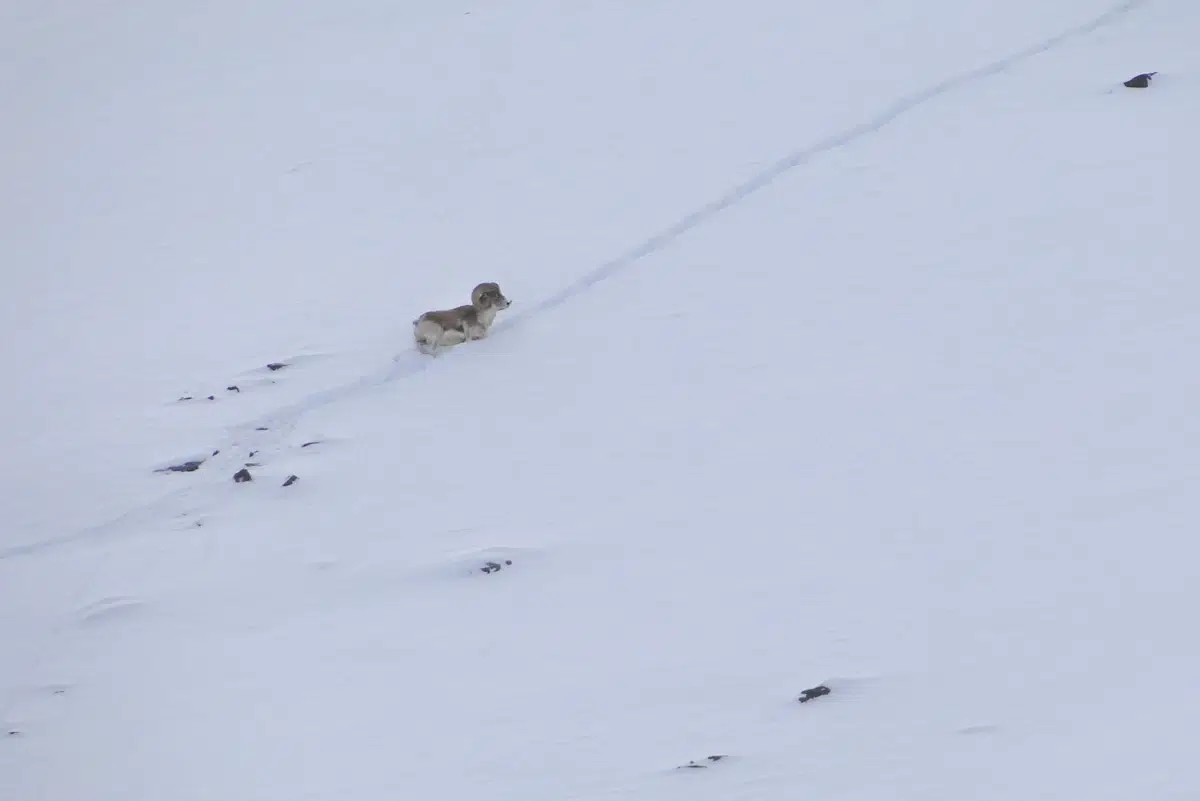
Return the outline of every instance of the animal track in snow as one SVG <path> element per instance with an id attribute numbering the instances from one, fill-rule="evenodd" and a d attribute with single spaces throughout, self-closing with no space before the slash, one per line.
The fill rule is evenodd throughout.
<path id="1" fill-rule="evenodd" d="M 575 281 L 540 301 L 528 305 L 496 327 L 496 335 L 566 303 L 602 281 L 633 266 L 793 171 L 818 157 L 853 144 L 876 133 L 924 105 L 962 87 L 993 76 L 1094 31 L 1147 4 L 1150 0 L 1125 0 L 1089 20 L 984 65 L 955 74 L 900 99 L 861 122 L 783 156 L 759 172 L 617 256 L 581 274 Z M 396 352 L 392 363 L 345 383 L 319 390 L 228 430 L 220 448 L 237 445 L 263 450 L 276 450 L 293 433 L 300 418 L 310 412 L 424 372 L 436 363 L 414 351 Z M 171 509 L 180 495 L 170 494 L 109 521 L 29 545 L 0 549 L 0 559 L 27 555 L 81 540 L 113 535 L 124 528 L 123 523 L 134 518 L 147 518 Z M 221 387 L 245 384 L 289 371 L 264 366 L 222 383 Z M 289 368 L 323 357 L 327 354 L 303 354 L 271 364 L 287 364 Z M 218 396 L 215 391 L 195 397 Z M 236 396 L 243 393 L 221 389 Z"/>
<path id="2" fill-rule="evenodd" d="M 620 255 L 584 274 L 558 292 L 513 314 L 495 328 L 497 333 L 560 306 L 599 283 L 662 250 L 686 234 L 704 225 L 726 210 L 735 207 L 787 174 L 821 156 L 852 145 L 883 130 L 897 120 L 931 102 L 964 86 L 984 80 L 1080 37 L 1088 35 L 1146 4 L 1150 0 L 1126 0 L 1083 23 L 982 66 L 955 74 L 898 100 L 868 119 L 782 157 L 746 180 Z"/>
<path id="3" fill-rule="evenodd" d="M 120 619 L 137 613 L 144 603 L 139 599 L 127 596 L 111 596 L 99 600 L 85 606 L 77 611 L 77 621 L 83 625 L 93 625 L 116 619 Z"/>
<path id="4" fill-rule="evenodd" d="M 624 252 L 580 275 L 575 281 L 545 299 L 523 308 L 495 327 L 497 334 L 560 306 L 616 273 L 622 272 L 750 197 L 781 177 L 823 155 L 844 148 L 874 134 L 930 102 L 970 84 L 984 80 L 1111 23 L 1149 1 L 1145 0 L 1126 0 L 1091 19 L 982 66 L 957 73 L 886 106 L 873 117 L 787 154 L 746 180 Z M 436 363 L 413 351 L 397 352 L 391 365 L 343 384 L 312 393 L 229 432 L 242 443 L 261 449 L 276 449 L 293 432 L 300 417 L 309 412 L 399 380 L 419 375 Z M 312 353 L 281 361 L 291 367 L 325 356 Z M 263 367 L 246 379 L 279 373 Z M 259 436 L 240 437 L 238 431 Z"/>

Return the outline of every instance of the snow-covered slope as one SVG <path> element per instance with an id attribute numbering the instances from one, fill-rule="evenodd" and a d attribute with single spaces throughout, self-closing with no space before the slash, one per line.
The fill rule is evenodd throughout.
<path id="1" fill-rule="evenodd" d="M 1190 135 L 1200 117 L 1200 8 L 1187 0 L 874 3 L 537 2 L 453 6 L 430 0 L 173 4 L 23 1 L 0 9 L 0 178 L 6 392 L 0 562 L 0 799 L 10 801 L 223 801 L 435 799 L 1200 799 L 1192 730 L 1200 710 L 1200 650 L 1189 631 L 1197 604 L 1198 401 L 1194 200 L 1200 165 Z M 458 304 L 478 280 L 497 280 L 514 303 L 490 338 L 430 360 L 411 351 L 410 322 L 421 310 Z M 832 693 L 801 706 L 799 691 L 821 683 Z M 1124 89 L 1126 77 L 1154 70 L 1149 89 Z M 193 458 L 205 462 L 193 473 L 154 472 Z M 249 462 L 254 482 L 231 480 Z"/>

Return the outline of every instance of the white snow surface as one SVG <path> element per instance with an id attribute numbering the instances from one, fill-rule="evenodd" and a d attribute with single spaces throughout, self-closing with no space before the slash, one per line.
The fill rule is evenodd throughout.
<path id="1" fill-rule="evenodd" d="M 1196 186 L 1200 185 L 1200 5 L 1193 0 L 927 0 L 917 3 L 744 0 L 208 2 L 13 0 L 0 7 L 0 206 L 3 402 L 0 584 L 0 801 L 580 801 L 1200 800 L 1200 650 L 1193 627 L 1200 602 L 1200 404 Z M 497 280 L 514 303 L 489 337 L 431 359 L 412 350 L 411 320 L 423 310 L 457 305 L 479 281 Z M 1159 72 L 1146 90 L 1120 85 L 1143 71 Z M 821 683 L 832 693 L 802 706 L 799 692 Z M 192 473 L 154 471 L 203 457 Z M 252 483 L 231 479 L 249 461 Z"/>

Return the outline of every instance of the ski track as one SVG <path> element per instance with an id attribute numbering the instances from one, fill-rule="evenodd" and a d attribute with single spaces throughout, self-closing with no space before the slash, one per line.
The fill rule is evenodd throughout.
<path id="1" fill-rule="evenodd" d="M 557 293 L 513 315 L 495 329 L 499 332 L 521 324 L 529 319 L 557 309 L 594 286 L 655 253 L 814 158 L 858 142 L 926 104 L 961 87 L 998 74 L 1072 40 L 1087 35 L 1152 2 L 1148 0 L 1126 0 L 1097 17 L 991 63 L 951 77 L 897 101 L 876 116 L 783 157 L 750 178 L 627 251 L 589 271 Z M 234 446 L 264 452 L 266 462 L 292 432 L 305 414 L 421 373 L 436 361 L 411 350 L 397 355 L 390 366 L 342 385 L 316 392 L 254 420 L 228 429 L 224 442 L 210 450 L 225 452 Z M 98 542 L 139 528 L 136 524 L 154 521 L 165 513 L 179 513 L 183 501 L 194 497 L 201 487 L 189 486 L 170 491 L 155 501 L 106 522 L 46 540 L 0 549 L 0 561 L 44 552 L 78 542 Z M 102 548 L 72 594 L 72 612 L 106 560 L 111 548 Z M 35 654 L 25 676 L 53 657 L 49 641 L 65 630 L 60 624 L 47 633 L 47 641 Z M 10 688 L 11 696 L 0 710 L 0 720 L 7 719 L 23 695 L 21 684 Z"/>

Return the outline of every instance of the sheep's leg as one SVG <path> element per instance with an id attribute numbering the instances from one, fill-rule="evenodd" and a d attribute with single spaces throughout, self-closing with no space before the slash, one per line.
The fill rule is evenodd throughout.
<path id="1" fill-rule="evenodd" d="M 434 347 L 427 336 L 423 332 L 417 331 L 414 335 L 416 349 L 421 353 L 427 355 L 434 355 Z"/>

